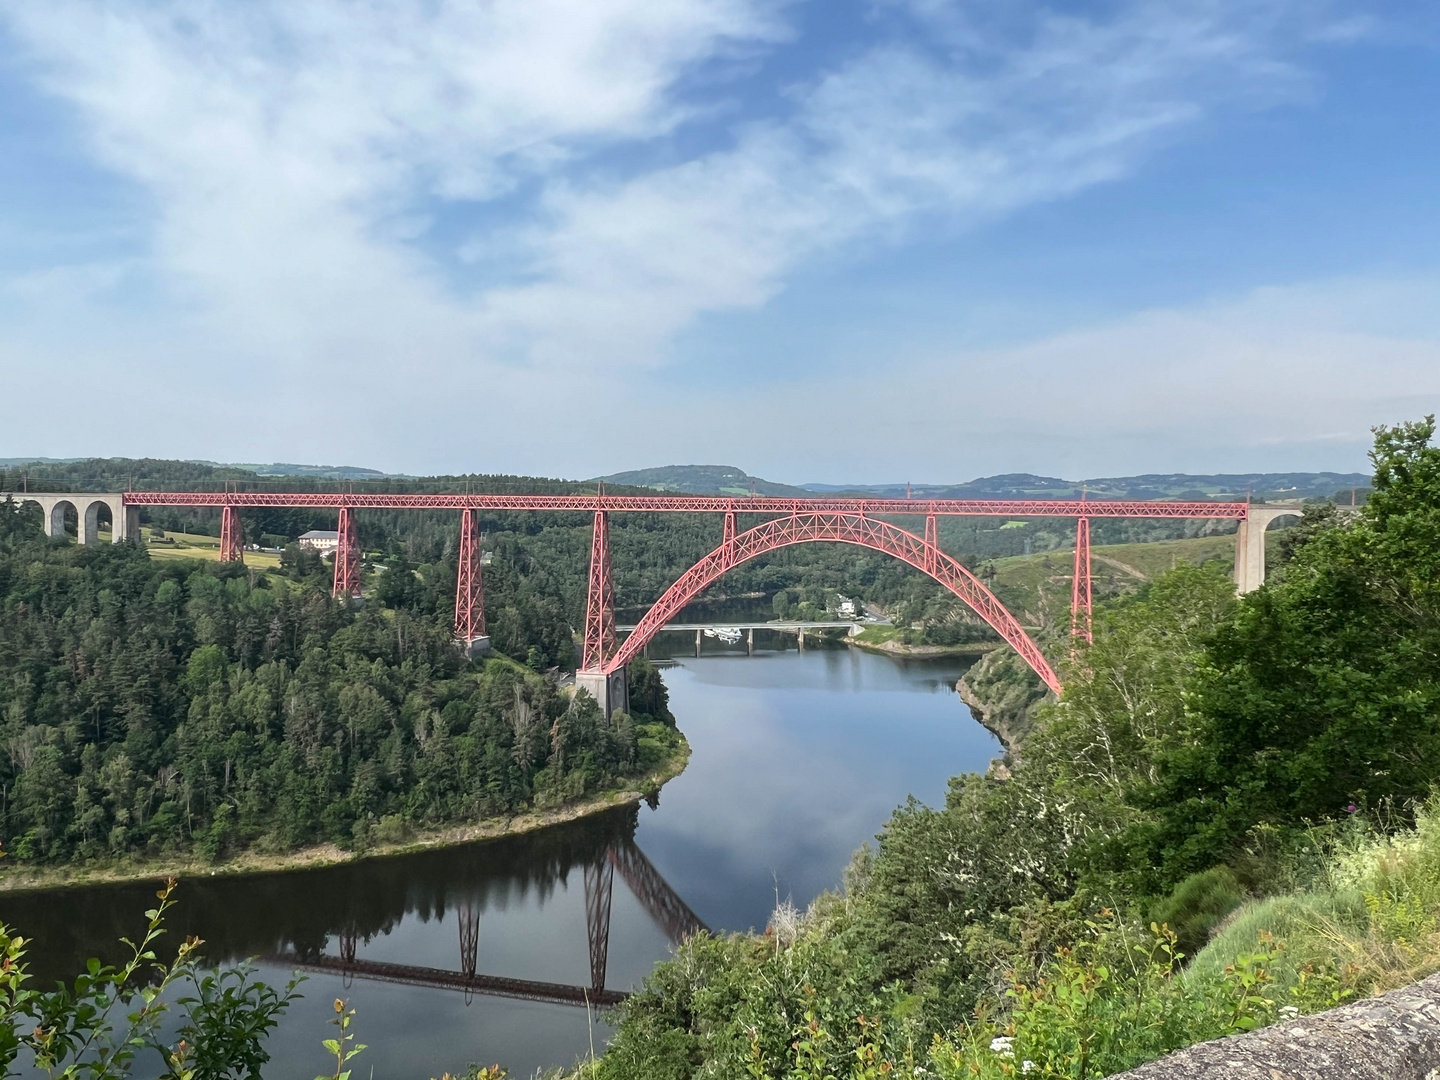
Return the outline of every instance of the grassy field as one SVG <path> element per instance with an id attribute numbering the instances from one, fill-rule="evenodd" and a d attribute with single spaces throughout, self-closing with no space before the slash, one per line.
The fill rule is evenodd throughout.
<path id="1" fill-rule="evenodd" d="M 195 559 L 218 561 L 220 540 L 216 537 L 200 534 L 191 534 L 171 531 L 166 534 L 167 539 L 175 543 L 151 543 L 146 535 L 148 551 L 152 559 Z M 280 565 L 280 556 L 275 554 L 246 551 L 243 556 L 246 566 L 263 570 L 278 569 Z M 101 543 L 109 543 L 111 538 L 109 532 L 101 531 L 98 538 Z"/>
<path id="2" fill-rule="evenodd" d="M 869 625 L 855 636 L 844 639 L 847 644 L 900 656 L 979 656 L 997 647 L 997 643 L 993 641 L 972 642 L 958 645 L 944 645 L 910 644 L 910 638 L 920 639 L 924 631 L 890 625 Z"/>
<path id="3" fill-rule="evenodd" d="M 1223 535 L 1186 539 L 1092 547 L 1092 585 L 1097 599 L 1129 591 L 1182 561 L 1200 565 L 1216 560 L 1228 569 L 1234 568 L 1235 536 Z M 1074 552 L 1073 548 L 993 560 L 995 575 L 990 587 L 1011 611 L 1028 624 L 1068 618 Z M 1267 552 L 1273 552 L 1285 530 L 1272 530 L 1266 533 Z"/>

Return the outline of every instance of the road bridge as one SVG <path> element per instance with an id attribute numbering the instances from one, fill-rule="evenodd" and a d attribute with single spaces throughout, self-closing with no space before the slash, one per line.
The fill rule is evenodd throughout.
<path id="1" fill-rule="evenodd" d="M 62 501 L 88 516 L 102 504 L 110 509 L 116 541 L 138 536 L 138 508 L 157 505 L 219 508 L 222 517 L 220 555 L 223 561 L 243 560 L 242 509 L 253 507 L 330 509 L 337 512 L 339 539 L 334 559 L 335 596 L 359 595 L 361 562 L 353 515 L 363 509 L 455 510 L 461 513 L 455 617 L 456 639 L 468 648 L 486 634 L 477 514 L 484 512 L 583 512 L 593 515 L 592 542 L 581 668 L 575 679 L 610 712 L 628 707 L 624 666 L 696 596 L 734 566 L 781 547 L 810 542 L 844 543 L 879 551 L 911 564 L 959 597 L 1013 647 L 1054 693 L 1062 689 L 1056 673 L 1027 632 L 977 578 L 939 547 L 937 519 L 942 516 L 1063 517 L 1077 520 L 1072 599 L 1072 636 L 1089 638 L 1092 602 L 1088 524 L 1095 518 L 1220 519 L 1237 520 L 1236 586 L 1243 594 L 1264 581 L 1264 530 L 1277 518 L 1300 515 L 1301 505 L 1239 502 L 1113 500 L 793 498 L 590 494 L 534 495 L 352 491 L 290 493 L 249 490 L 204 492 L 12 493 L 15 498 L 40 503 L 51 536 L 56 534 L 56 508 Z M 712 513 L 724 516 L 722 544 L 686 572 L 662 596 L 622 642 L 615 627 L 608 517 L 615 513 Z M 742 514 L 762 520 L 742 533 L 737 523 Z M 81 542 L 95 543 L 99 528 L 81 528 Z M 915 524 L 915 532 L 891 519 Z"/>
<path id="2" fill-rule="evenodd" d="M 700 656 L 703 636 L 714 636 L 725 640 L 731 632 L 737 642 L 742 631 L 746 636 L 747 654 L 754 651 L 754 631 L 763 630 L 796 635 L 799 649 L 804 652 L 806 631 L 817 633 L 828 631 L 843 630 L 846 636 L 856 636 L 865 628 L 865 624 L 848 621 L 814 621 L 729 622 L 717 623 L 683 623 L 673 622 L 659 628 L 653 633 L 670 632 L 695 632 L 695 656 Z M 637 629 L 637 625 L 616 625 L 616 635 L 633 633 Z"/>

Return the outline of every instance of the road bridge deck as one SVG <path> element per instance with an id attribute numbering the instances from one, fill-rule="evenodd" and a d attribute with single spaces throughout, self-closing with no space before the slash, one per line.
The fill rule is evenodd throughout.
<path id="1" fill-rule="evenodd" d="M 1245 519 L 1250 504 L 1239 502 L 1166 502 L 1099 500 L 962 500 L 665 496 L 449 494 L 352 492 L 290 493 L 239 491 L 217 492 L 164 492 L 126 491 L 123 498 L 130 506 L 161 506 L 428 509 L 545 511 L 799 514 L 820 513 L 939 516 L 1211 518 Z"/>
<path id="2" fill-rule="evenodd" d="M 766 622 L 741 620 L 697 623 L 683 622 L 668 623 L 656 632 L 671 631 L 770 630 L 793 633 L 803 630 L 843 630 L 852 635 L 871 625 L 886 625 L 877 623 L 864 623 L 845 621 L 772 621 Z M 616 625 L 615 630 L 622 633 L 635 631 L 636 625 Z"/>

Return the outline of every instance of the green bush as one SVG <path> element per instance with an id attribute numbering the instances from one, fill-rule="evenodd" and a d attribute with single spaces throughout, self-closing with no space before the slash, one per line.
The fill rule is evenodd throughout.
<path id="1" fill-rule="evenodd" d="M 206 971 L 197 965 L 200 940 L 192 937 L 179 944 L 173 963 L 156 959 L 156 944 L 164 932 L 165 915 L 174 904 L 175 879 L 170 879 L 157 894 L 160 903 L 146 913 L 146 932 L 135 943 L 122 939 L 129 957 L 119 968 L 91 959 L 72 983 L 48 992 L 29 990 L 25 956 L 27 942 L 0 925 L 0 1075 L 12 1076 L 14 1064 L 23 1051 L 32 1057 L 35 1071 L 54 1077 L 85 1077 L 91 1080 L 123 1080 L 134 1075 L 154 1075 L 154 1054 L 163 1065 L 163 1080 L 214 1080 L 259 1076 L 269 1057 L 263 1042 L 297 995 L 298 974 L 280 991 L 254 979 L 249 965 Z"/>
<path id="2" fill-rule="evenodd" d="M 1239 907 L 1245 899 L 1245 890 L 1236 876 L 1228 867 L 1221 866 L 1192 875 L 1183 880 L 1170 895 L 1157 903 L 1151 910 L 1151 921 L 1170 927 L 1176 934 L 1180 948 L 1188 955 L 1193 955 L 1208 941 L 1213 930 L 1228 915 Z"/>
<path id="3" fill-rule="evenodd" d="M 403 816 L 396 814 L 389 814 L 380 818 L 374 829 L 373 835 L 376 842 L 386 844 L 395 844 L 407 842 L 413 838 L 414 832 L 410 823 Z"/>

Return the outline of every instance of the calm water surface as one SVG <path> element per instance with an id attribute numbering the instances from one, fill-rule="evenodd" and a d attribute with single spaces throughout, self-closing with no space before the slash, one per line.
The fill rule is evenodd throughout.
<path id="1" fill-rule="evenodd" d="M 671 938 L 696 920 L 717 931 L 764 927 L 778 897 L 803 906 L 822 890 L 835 887 L 853 850 L 873 837 L 894 807 L 911 794 L 932 805 L 942 800 L 951 774 L 982 769 L 1001 750 L 952 691 L 966 662 L 906 663 L 847 649 L 719 654 L 717 643 L 708 640 L 706 655 L 664 670 L 674 712 L 694 751 L 688 770 L 664 788 L 658 808 L 629 808 L 529 836 L 325 870 L 182 884 L 172 934 L 199 933 L 213 962 L 259 956 L 264 978 L 281 983 L 298 966 L 310 969 L 304 995 L 270 1039 L 272 1076 L 313 1076 L 326 1067 L 320 1044 L 334 997 L 346 997 L 357 1010 L 359 1039 L 369 1045 L 356 1076 L 429 1077 L 476 1062 L 499 1062 L 521 1077 L 601 1049 L 611 1029 L 587 1018 L 584 994 L 601 976 L 608 991 L 632 988 L 671 948 Z M 154 886 L 128 886 L 0 898 L 0 918 L 35 939 L 31 968 L 42 983 L 76 971 L 89 954 L 115 958 L 114 939 L 137 932 Z M 464 990 L 471 971 L 488 987 L 521 997 Z M 693 648 L 693 637 L 674 636 L 677 649 Z"/>

